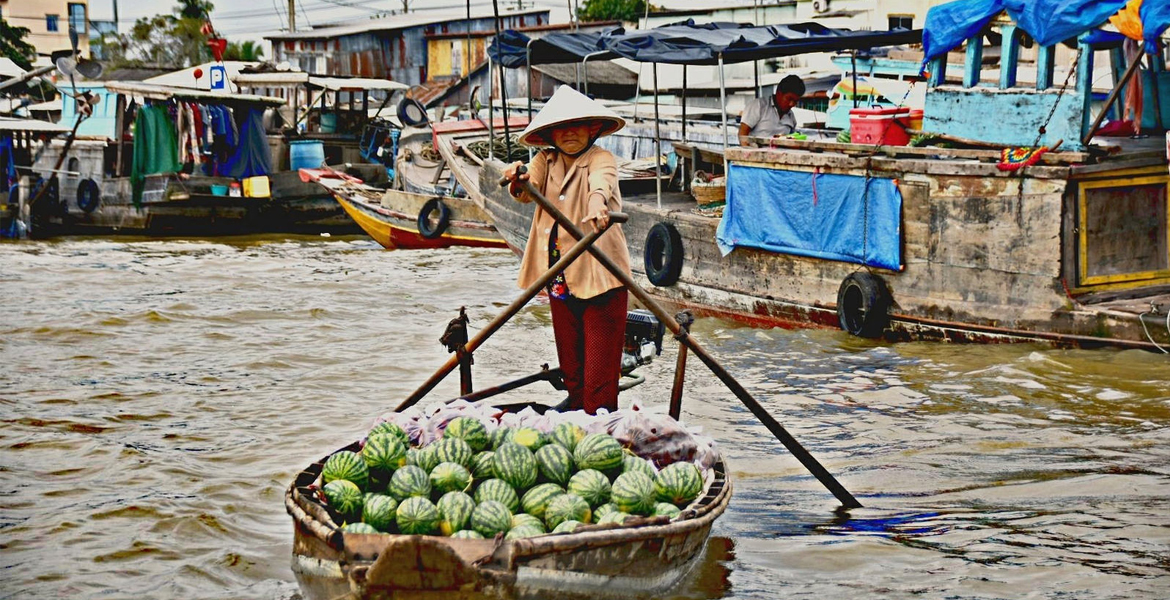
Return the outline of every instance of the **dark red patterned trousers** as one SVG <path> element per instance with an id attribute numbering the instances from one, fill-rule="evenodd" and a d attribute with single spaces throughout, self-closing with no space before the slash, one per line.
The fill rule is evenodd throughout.
<path id="1" fill-rule="evenodd" d="M 628 292 L 623 288 L 616 288 L 593 298 L 583 300 L 571 297 L 564 300 L 551 299 L 550 303 L 558 357 L 572 409 L 583 409 L 590 414 L 595 414 L 600 407 L 612 411 L 617 409 L 618 382 L 621 374 L 621 360 L 626 324 Z"/>

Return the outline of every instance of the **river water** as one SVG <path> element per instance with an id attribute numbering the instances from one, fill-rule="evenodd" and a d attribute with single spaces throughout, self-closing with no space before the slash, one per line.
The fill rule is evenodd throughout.
<path id="1" fill-rule="evenodd" d="M 283 507 L 283 493 L 297 470 L 361 435 L 374 416 L 396 405 L 449 357 L 436 340 L 462 305 L 477 330 L 514 298 L 517 260 L 504 250 L 384 251 L 364 238 L 279 237 L 203 240 L 69 239 L 0 245 L 0 598 L 300 598 L 290 565 L 292 524 Z M 678 598 L 1170 598 L 1170 358 L 1136 351 L 1071 351 L 1032 346 L 960 346 L 932 343 L 878 344 L 823 330 L 752 329 L 716 320 L 700 320 L 695 335 L 866 507 L 847 513 L 696 360 L 690 360 L 683 417 L 719 441 L 732 471 L 734 495 L 728 512 L 716 522 L 708 553 Z M 548 306 L 534 301 L 476 354 L 476 383 L 479 388 L 530 373 L 554 359 Z M 623 401 L 661 407 L 668 396 L 676 349 L 670 342 L 657 362 L 641 370 L 648 382 L 622 395 Z M 456 396 L 457 376 L 432 393 L 434 399 Z M 528 390 L 525 397 L 548 398 L 552 391 Z"/>

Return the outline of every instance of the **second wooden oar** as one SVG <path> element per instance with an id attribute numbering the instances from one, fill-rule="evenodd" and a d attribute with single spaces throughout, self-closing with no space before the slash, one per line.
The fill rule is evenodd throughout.
<path id="1" fill-rule="evenodd" d="M 862 506 L 795 438 L 692 337 L 679 324 L 671 315 L 624 271 L 617 266 L 605 253 L 590 245 L 586 249 L 622 283 L 645 306 L 674 333 L 677 339 L 694 353 L 737 397 L 801 463 L 812 474 L 847 508 L 858 508 Z M 590 233 L 587 237 L 578 226 L 570 220 L 529 181 L 525 180 L 524 185 L 527 192 L 540 206 L 554 218 L 563 230 L 579 240 L 593 239 L 598 234 Z M 511 181 L 505 178 L 500 181 L 501 187 Z"/>

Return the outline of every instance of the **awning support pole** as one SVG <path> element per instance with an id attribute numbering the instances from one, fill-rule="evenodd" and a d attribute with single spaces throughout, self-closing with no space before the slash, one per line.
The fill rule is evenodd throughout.
<path id="1" fill-rule="evenodd" d="M 725 78 L 724 71 L 724 60 L 721 52 L 718 56 L 719 79 L 720 89 L 720 99 L 722 114 L 723 144 L 724 156 L 724 174 L 726 177 L 727 169 L 726 152 L 729 144 L 727 131 L 728 125 L 727 104 Z"/>
<path id="2" fill-rule="evenodd" d="M 487 60 L 488 67 L 487 71 L 488 79 L 488 115 L 487 120 L 489 132 L 489 139 L 494 141 L 494 85 L 493 62 L 489 54 Z M 489 157 L 491 156 L 490 145 L 489 146 Z"/>
<path id="3" fill-rule="evenodd" d="M 659 96 L 657 72 L 657 62 L 652 64 L 653 85 L 655 89 L 654 98 L 655 134 L 655 147 L 656 151 L 655 162 L 656 194 L 657 209 L 662 209 L 662 194 L 661 161 L 662 155 L 659 108 Z"/>

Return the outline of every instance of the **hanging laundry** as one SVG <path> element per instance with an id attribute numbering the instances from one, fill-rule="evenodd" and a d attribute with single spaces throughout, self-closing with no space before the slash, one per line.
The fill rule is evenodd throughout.
<path id="1" fill-rule="evenodd" d="M 134 142 L 130 178 L 132 186 L 132 198 L 135 205 L 140 207 L 146 175 L 166 173 L 177 173 L 181 167 L 177 154 L 177 142 L 173 123 L 166 108 L 156 106 L 143 106 L 138 111 L 135 121 Z"/>

